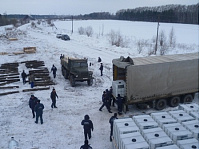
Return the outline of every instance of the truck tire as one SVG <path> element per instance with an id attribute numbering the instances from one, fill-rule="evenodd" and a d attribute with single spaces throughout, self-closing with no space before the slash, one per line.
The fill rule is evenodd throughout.
<path id="1" fill-rule="evenodd" d="M 183 98 L 182 102 L 185 103 L 191 103 L 193 100 L 193 96 L 190 94 L 186 95 L 183 97 Z"/>
<path id="2" fill-rule="evenodd" d="M 165 99 L 160 99 L 156 101 L 155 109 L 156 108 L 158 110 L 164 110 L 162 109 L 166 108 L 167 103 Z"/>
<path id="3" fill-rule="evenodd" d="M 169 102 L 169 106 L 174 107 L 178 106 L 180 102 L 180 97 L 179 96 L 175 96 L 175 97 L 170 98 Z"/>
<path id="4" fill-rule="evenodd" d="M 88 86 L 92 86 L 93 82 L 93 79 L 91 79 L 87 80 L 87 82 Z"/>
<path id="5" fill-rule="evenodd" d="M 75 85 L 75 80 L 73 75 L 70 75 L 70 83 L 73 88 Z"/>
<path id="6" fill-rule="evenodd" d="M 67 78 L 68 80 L 69 76 L 68 70 L 65 70 L 65 75 L 64 76 L 66 80 Z"/>

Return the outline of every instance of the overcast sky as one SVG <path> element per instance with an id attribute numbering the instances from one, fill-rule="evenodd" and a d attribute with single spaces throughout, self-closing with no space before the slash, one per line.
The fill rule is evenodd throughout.
<path id="1" fill-rule="evenodd" d="M 132 9 L 137 7 L 150 6 L 158 6 L 170 4 L 178 4 L 187 5 L 196 4 L 200 1 L 198 0 L 0 0 L 0 14 L 6 13 L 7 14 L 45 14 L 50 15 L 54 14 L 59 15 L 73 15 L 86 14 L 94 12 L 104 12 L 117 13 L 115 12 L 121 9 L 128 9 L 128 8 Z"/>

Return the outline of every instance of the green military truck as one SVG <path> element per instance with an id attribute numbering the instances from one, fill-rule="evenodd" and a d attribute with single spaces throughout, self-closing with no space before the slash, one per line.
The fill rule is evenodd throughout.
<path id="1" fill-rule="evenodd" d="M 76 82 L 80 82 L 87 81 L 87 83 L 90 87 L 93 83 L 93 72 L 88 70 L 88 66 L 87 59 L 78 59 L 66 57 L 62 58 L 61 59 L 62 75 L 67 79 L 69 79 L 71 86 L 74 87 Z"/>

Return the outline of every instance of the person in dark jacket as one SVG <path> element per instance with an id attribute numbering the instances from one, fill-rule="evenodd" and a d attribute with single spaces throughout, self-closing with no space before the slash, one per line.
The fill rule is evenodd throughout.
<path id="1" fill-rule="evenodd" d="M 84 145 L 81 146 L 80 149 L 92 149 L 92 147 L 88 144 L 88 140 L 85 140 Z"/>
<path id="2" fill-rule="evenodd" d="M 113 92 L 112 86 L 111 85 L 109 92 L 109 97 L 110 101 L 109 99 L 110 103 L 110 107 L 112 105 L 114 108 L 115 104 L 114 106 L 115 102 L 115 99 L 112 94 Z"/>
<path id="3" fill-rule="evenodd" d="M 121 115 L 122 114 L 123 100 L 121 96 L 120 95 L 119 93 L 117 98 L 118 110 L 118 114 Z"/>
<path id="4" fill-rule="evenodd" d="M 102 109 L 105 105 L 109 113 L 112 113 L 110 109 L 109 102 L 109 98 L 106 92 L 107 91 L 104 91 L 102 97 L 102 101 L 103 103 L 99 110 L 100 111 L 102 111 Z"/>
<path id="5" fill-rule="evenodd" d="M 99 56 L 98 58 L 98 62 L 101 62 L 101 58 Z"/>
<path id="6" fill-rule="evenodd" d="M 32 94 L 29 100 L 29 106 L 31 109 L 32 110 L 33 118 L 35 118 L 35 111 L 34 110 L 35 106 L 37 103 L 38 98 L 33 95 Z"/>
<path id="7" fill-rule="evenodd" d="M 85 140 L 87 140 L 87 136 L 88 136 L 90 140 L 91 136 L 91 129 L 93 131 L 94 130 L 92 121 L 91 121 L 89 116 L 87 115 L 85 115 L 84 118 L 84 120 L 82 120 L 81 125 L 83 125 L 84 131 Z"/>
<path id="8" fill-rule="evenodd" d="M 114 116 L 113 116 L 109 119 L 110 127 L 111 125 L 110 129 L 111 127 L 110 137 L 110 141 L 112 141 L 113 131 L 113 124 L 115 119 L 119 119 L 117 117 L 117 113 L 114 113 Z"/>
<path id="9" fill-rule="evenodd" d="M 53 73 L 54 78 L 56 78 L 56 74 L 57 68 L 53 65 L 51 69 L 51 73 L 52 71 Z"/>
<path id="10" fill-rule="evenodd" d="M 35 122 L 37 125 L 39 116 L 40 117 L 40 121 L 42 125 L 43 123 L 43 116 L 42 118 L 44 106 L 41 102 L 40 104 L 40 100 L 37 100 L 37 103 L 35 107 L 36 117 L 36 121 Z"/>
<path id="11" fill-rule="evenodd" d="M 103 64 L 102 62 L 99 69 L 101 73 L 101 76 L 103 76 Z"/>
<path id="12" fill-rule="evenodd" d="M 51 108 L 57 108 L 56 103 L 56 96 L 58 99 L 58 96 L 55 89 L 54 87 L 51 93 L 50 97 L 52 100 Z"/>
<path id="13" fill-rule="evenodd" d="M 24 85 L 26 82 L 27 75 L 23 69 L 23 73 L 22 71 L 21 75 L 23 82 Z"/>
<path id="14" fill-rule="evenodd" d="M 32 89 L 34 87 L 35 77 L 33 73 L 29 75 L 29 81 Z"/>

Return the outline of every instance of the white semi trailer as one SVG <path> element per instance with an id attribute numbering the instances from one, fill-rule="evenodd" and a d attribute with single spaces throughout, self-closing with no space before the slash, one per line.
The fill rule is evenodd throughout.
<path id="1" fill-rule="evenodd" d="M 172 107 L 178 106 L 180 102 L 184 103 L 188 102 L 192 102 L 194 96 L 199 90 L 199 53 L 191 53 L 187 54 L 181 54 L 161 56 L 153 56 L 137 58 L 133 58 L 127 57 L 128 58 L 121 57 L 117 59 L 112 59 L 113 67 L 113 80 L 112 84 L 113 90 L 113 96 L 116 98 L 119 93 L 124 98 L 124 105 L 126 106 L 132 104 L 147 104 L 156 109 L 161 110 L 165 108 L 167 104 Z"/>

